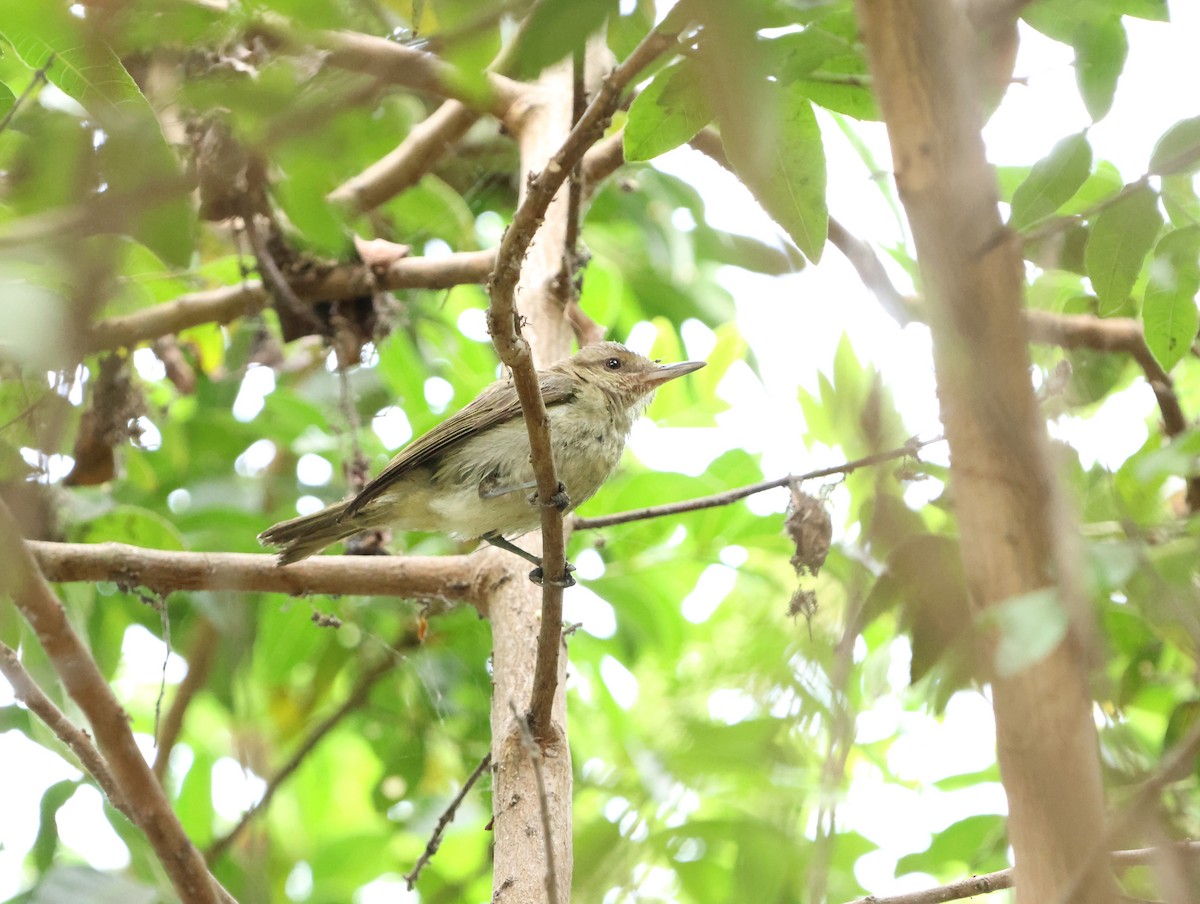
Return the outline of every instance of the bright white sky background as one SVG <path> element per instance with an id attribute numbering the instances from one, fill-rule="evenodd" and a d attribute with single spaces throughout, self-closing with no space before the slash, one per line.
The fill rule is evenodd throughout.
<path id="1" fill-rule="evenodd" d="M 928 437 L 940 433 L 927 330 L 919 324 L 900 329 L 882 311 L 837 250 L 829 245 L 820 265 L 786 277 L 766 277 L 727 267 L 721 278 L 737 301 L 738 326 L 760 358 L 764 384 L 736 365 L 720 389 L 732 407 L 719 418 L 720 430 L 668 430 L 643 422 L 635 431 L 630 448 L 650 468 L 696 471 L 734 443 L 762 456 L 766 476 L 803 471 L 844 460 L 837 450 L 807 448 L 796 386 L 814 391 L 818 372 L 829 369 L 841 334 L 848 333 L 859 358 L 879 367 L 912 433 Z M 948 775 L 985 768 L 994 761 L 991 707 L 981 694 L 964 692 L 952 699 L 944 720 L 904 711 L 900 700 L 907 682 L 907 650 L 900 640 L 893 679 L 898 695 L 858 718 L 858 741 L 865 743 L 902 731 L 889 753 L 889 767 L 912 786 L 884 785 L 875 767 L 858 761 L 838 821 L 882 846 L 859 862 L 858 878 L 874 894 L 892 894 L 938 884 L 928 875 L 893 876 L 897 857 L 926 848 L 931 833 L 975 812 L 1006 812 L 1000 785 L 942 793 L 928 784 Z M 1108 159 L 1129 182 L 1144 173 L 1154 143 L 1172 123 L 1200 111 L 1200 3 L 1173 0 L 1170 24 L 1125 19 L 1131 48 L 1111 113 L 1089 133 L 1097 159 Z M 1057 140 L 1090 125 L 1075 85 L 1071 50 L 1023 27 L 1016 76 L 1028 82 L 1014 85 L 985 130 L 990 158 L 996 164 L 1029 164 L 1047 154 Z M 18 781 L 4 781 L 0 807 L 0 899 L 8 898 L 24 884 L 22 863 L 36 833 L 38 805 L 46 786 L 79 773 L 13 731 L 0 735 L 0 760 Z M 829 208 L 852 233 L 879 246 L 897 243 L 897 226 L 868 173 L 828 116 L 822 120 L 829 154 Z M 655 164 L 695 184 L 705 199 L 709 220 L 722 228 L 777 242 L 779 231 L 732 176 L 695 151 L 678 149 Z M 1054 427 L 1090 460 L 1117 463 L 1142 444 L 1154 397 L 1141 382 L 1108 401 L 1101 415 L 1085 423 L 1065 416 Z M 85 787 L 58 814 L 62 843 L 98 869 L 119 869 L 128 863 L 127 851 L 103 818 L 98 792 Z M 127 634 L 122 673 L 114 685 L 118 695 L 142 695 L 156 691 L 164 651 L 160 641 L 140 627 Z M 212 784 L 218 810 L 231 821 L 262 792 L 262 782 L 231 760 L 219 765 Z M 738 557 L 732 550 L 681 604 L 692 620 L 706 619 L 730 589 Z M 614 630 L 612 609 L 586 590 L 586 582 L 567 594 L 568 618 L 601 637 Z M 399 884 L 384 879 L 361 891 L 355 904 L 419 901 Z M 615 660 L 603 675 L 617 701 L 628 706 L 637 699 L 637 680 Z M 703 358 L 711 346 L 712 334 L 697 323 L 685 333 L 690 358 Z M 856 126 L 867 135 L 881 167 L 890 160 L 882 125 Z M 735 694 L 710 701 L 713 717 L 737 720 L 742 703 Z M 747 501 L 757 511 L 780 511 L 784 500 L 769 493 Z M 603 565 L 584 554 L 577 563 L 585 580 Z M 166 680 L 177 684 L 187 666 L 173 656 Z M 637 329 L 629 343 L 646 351 L 654 333 Z M 273 385 L 246 385 L 249 408 Z M 0 706 L 12 701 L 9 686 L 0 678 Z M 891 275 L 903 292 L 911 287 L 898 268 Z M 301 895 L 307 882 L 301 870 L 293 886 Z M 669 885 L 654 891 L 671 901 Z M 431 403 L 441 387 L 430 385 Z"/>

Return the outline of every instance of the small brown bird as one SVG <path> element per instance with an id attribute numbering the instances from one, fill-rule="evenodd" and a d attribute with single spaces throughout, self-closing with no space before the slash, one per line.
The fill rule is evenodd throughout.
<path id="1" fill-rule="evenodd" d="M 462 539 L 481 539 L 516 554 L 537 565 L 530 578 L 541 580 L 541 559 L 508 541 L 540 526 L 540 510 L 528 492 L 536 488 L 526 427 L 513 381 L 504 378 L 487 387 L 463 409 L 405 447 L 357 496 L 311 514 L 280 523 L 259 534 L 261 544 L 280 547 L 279 565 L 296 562 L 358 532 L 391 525 L 403 530 L 447 533 Z M 704 361 L 659 365 L 615 342 L 592 345 L 540 372 L 539 383 L 550 418 L 553 455 L 568 511 L 590 498 L 615 469 L 634 421 L 645 410 L 658 386 L 703 367 Z"/>

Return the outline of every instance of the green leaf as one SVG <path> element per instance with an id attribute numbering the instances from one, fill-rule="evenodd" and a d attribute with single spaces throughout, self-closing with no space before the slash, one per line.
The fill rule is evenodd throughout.
<path id="1" fill-rule="evenodd" d="M 694 67 L 685 61 L 666 68 L 637 96 L 630 108 L 623 136 L 626 159 L 632 161 L 649 160 L 690 140 L 712 119 L 712 112 Z"/>
<path id="2" fill-rule="evenodd" d="M 773 135 L 731 135 L 723 131 L 723 142 L 735 169 L 759 202 L 809 259 L 815 262 L 819 260 L 827 238 L 828 214 L 826 203 L 826 165 L 821 134 L 810 102 L 799 85 L 792 85 L 777 93 L 769 89 L 766 96 L 774 99 L 778 115 L 755 118 L 755 122 L 776 124 L 779 130 Z"/>
<path id="3" fill-rule="evenodd" d="M 1100 301 L 1100 314 L 1107 316 L 1127 299 L 1147 255 L 1153 246 L 1163 222 L 1158 206 L 1158 195 L 1148 187 L 1140 186 L 1101 211 L 1093 224 L 1085 251 L 1085 265 L 1094 290 Z"/>
<path id="4" fill-rule="evenodd" d="M 1118 16 L 1105 20 L 1084 22 L 1074 35 L 1076 79 L 1085 105 L 1094 122 L 1102 119 L 1111 109 L 1118 80 L 1128 53 L 1128 42 L 1124 26 Z"/>
<path id="5" fill-rule="evenodd" d="M 1071 199 L 1062 206 L 1061 213 L 1066 216 L 1089 213 L 1096 205 L 1116 195 L 1124 186 L 1124 181 L 1118 169 L 1110 162 L 1102 160 L 1095 165 L 1095 169 Z"/>
<path id="6" fill-rule="evenodd" d="M 1004 816 L 991 814 L 981 814 L 967 817 L 937 833 L 929 847 L 924 851 L 900 857 L 896 866 L 896 876 L 912 872 L 925 872 L 941 876 L 960 865 L 973 872 L 981 872 L 999 867 L 1007 845 Z"/>
<path id="7" fill-rule="evenodd" d="M 987 608 L 979 617 L 981 623 L 996 626 L 998 634 L 994 665 L 998 674 L 1003 677 L 1011 677 L 1041 661 L 1057 648 L 1066 635 L 1069 623 L 1066 611 L 1060 602 L 1055 587 L 1046 587 L 1008 599 Z"/>
<path id="8" fill-rule="evenodd" d="M 1178 121 L 1162 135 L 1156 144 L 1152 153 L 1148 172 L 1154 175 L 1165 175 L 1184 172 L 1191 172 L 1200 167 L 1200 116 Z"/>
<path id="9" fill-rule="evenodd" d="M 1060 140 L 1047 156 L 1034 165 L 1027 178 L 1018 186 L 1013 195 L 1010 228 L 1021 230 L 1053 214 L 1076 193 L 1086 180 L 1092 164 L 1092 150 L 1085 133 L 1079 133 Z"/>
<path id="10" fill-rule="evenodd" d="M 519 78 L 536 76 L 546 67 L 561 60 L 581 44 L 588 35 L 597 30 L 609 15 L 617 13 L 618 7 L 616 0 L 541 0 L 530 13 L 516 39 L 510 56 L 513 60 L 512 75 Z"/>
<path id="11" fill-rule="evenodd" d="M 41 797 L 38 832 L 31 851 L 35 865 L 39 873 L 44 873 L 52 863 L 59 844 L 59 836 L 56 818 L 59 810 L 74 794 L 81 784 L 77 780 L 63 780 L 49 786 Z"/>
<path id="12" fill-rule="evenodd" d="M 1188 352 L 1200 326 L 1200 313 L 1197 308 L 1196 295 L 1200 288 L 1200 226 L 1191 226 L 1167 234 L 1159 241 L 1150 264 L 1149 277 L 1142 308 L 1142 317 L 1146 343 L 1163 368 L 1169 371 Z"/>
<path id="13" fill-rule="evenodd" d="M 158 255 L 175 266 L 186 266 L 191 260 L 195 219 L 189 199 L 180 192 L 181 167 L 162 131 L 155 112 L 116 54 L 84 28 L 83 20 L 71 15 L 65 6 L 33 4 L 18 0 L 0 0 L 0 33 L 29 68 L 45 69 L 50 82 L 81 104 L 104 131 L 106 138 L 99 150 L 109 191 L 116 196 L 129 195 L 136 203 L 126 202 L 134 214 L 134 235 Z"/>
<path id="14" fill-rule="evenodd" d="M 147 548 L 181 551 L 185 548 L 181 536 L 173 523 L 157 512 L 131 505 L 120 505 L 110 511 L 75 528 L 71 533 L 75 542 L 88 543 L 97 543 L 109 541 L 120 542 Z"/>

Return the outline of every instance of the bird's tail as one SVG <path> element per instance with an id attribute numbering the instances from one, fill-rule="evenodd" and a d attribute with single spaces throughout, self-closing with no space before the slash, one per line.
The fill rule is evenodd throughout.
<path id="1" fill-rule="evenodd" d="M 362 517 L 352 517 L 341 520 L 349 504 L 349 500 L 330 506 L 317 512 L 278 523 L 259 535 L 258 540 L 264 546 L 281 547 L 277 560 L 280 567 L 308 557 L 317 553 L 334 543 L 370 527 Z"/>

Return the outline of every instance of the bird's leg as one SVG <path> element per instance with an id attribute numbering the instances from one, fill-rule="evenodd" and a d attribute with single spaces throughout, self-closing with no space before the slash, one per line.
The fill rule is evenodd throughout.
<path id="1" fill-rule="evenodd" d="M 502 536 L 496 535 L 486 535 L 481 538 L 491 545 L 514 554 L 535 565 L 529 576 L 532 582 L 539 585 L 543 583 L 544 577 L 543 562 L 541 558 L 515 545 Z M 566 562 L 564 576 L 558 584 L 564 588 L 574 586 L 576 582 L 571 573 L 576 569 L 571 563 Z"/>
<path id="2" fill-rule="evenodd" d="M 500 484 L 498 474 L 494 472 L 481 480 L 478 486 L 478 494 L 480 498 L 486 500 L 496 498 L 511 493 L 529 489 L 536 487 L 536 481 L 530 481 L 522 484 L 506 485 Z"/>

